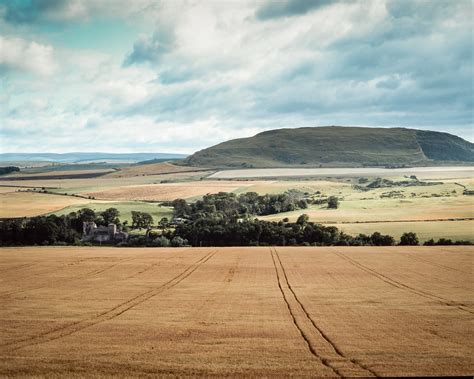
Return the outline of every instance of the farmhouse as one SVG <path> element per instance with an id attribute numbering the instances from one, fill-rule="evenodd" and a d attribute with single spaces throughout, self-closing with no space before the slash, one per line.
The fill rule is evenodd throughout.
<path id="1" fill-rule="evenodd" d="M 116 225 L 112 223 L 107 226 L 97 226 L 95 222 L 83 222 L 83 241 L 106 242 L 119 242 L 126 241 L 128 237 L 128 234 L 120 230 Z"/>

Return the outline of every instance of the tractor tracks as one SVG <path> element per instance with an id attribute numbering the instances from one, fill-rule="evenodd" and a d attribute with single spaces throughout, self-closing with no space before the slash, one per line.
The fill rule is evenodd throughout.
<path id="1" fill-rule="evenodd" d="M 342 253 L 336 251 L 333 253 L 345 260 L 357 268 L 375 277 L 396 288 L 407 291 L 422 297 L 435 301 L 439 303 L 450 307 L 454 307 L 461 310 L 469 313 L 474 314 L 474 312 L 465 305 L 453 301 L 431 293 L 426 291 L 421 290 L 410 286 L 400 282 L 385 275 L 375 270 L 364 265 Z"/>
<path id="2" fill-rule="evenodd" d="M 96 269 L 91 271 L 84 274 L 80 274 L 72 276 L 65 278 L 60 278 L 48 281 L 40 285 L 30 286 L 15 290 L 7 291 L 0 293 L 0 298 L 4 297 L 8 297 L 14 295 L 22 293 L 36 290 L 50 287 L 55 284 L 68 282 L 79 279 L 83 279 L 92 277 L 102 273 L 111 269 L 123 263 L 123 262 L 132 260 L 134 258 L 122 258 L 117 262 L 109 265 L 103 268 Z"/>
<path id="3" fill-rule="evenodd" d="M 465 274 L 469 274 L 471 273 L 461 270 L 445 265 L 438 263 L 432 262 L 426 259 L 422 258 L 418 256 L 408 255 L 406 255 L 408 258 L 422 262 L 423 262 L 434 267 L 442 268 L 446 270 L 452 271 Z"/>
<path id="4" fill-rule="evenodd" d="M 311 354 L 336 375 L 341 377 L 364 376 L 362 377 L 378 376 L 374 371 L 356 360 L 348 358 L 323 331 L 312 318 L 301 301 L 297 296 L 288 279 L 286 271 L 281 261 L 279 254 L 275 248 L 270 248 L 270 251 L 278 282 L 278 286 L 295 326 L 304 340 Z"/>
<path id="5" fill-rule="evenodd" d="M 68 324 L 64 326 L 52 329 L 46 332 L 27 338 L 0 345 L 0 352 L 5 353 L 18 350 L 23 348 L 41 344 L 63 338 L 100 323 L 117 318 L 124 313 L 141 304 L 166 290 L 173 288 L 187 278 L 203 264 L 212 258 L 216 252 L 214 250 L 190 265 L 184 270 L 166 282 L 156 287 L 141 293 L 113 307 L 94 316 Z"/>

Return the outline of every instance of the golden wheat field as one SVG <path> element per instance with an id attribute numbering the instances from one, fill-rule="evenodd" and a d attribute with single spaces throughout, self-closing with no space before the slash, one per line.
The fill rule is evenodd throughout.
<path id="1" fill-rule="evenodd" d="M 82 205 L 87 204 L 91 201 L 82 198 L 39 193 L 29 192 L 14 192 L 0 191 L 0 218 L 6 218 L 25 217 L 36 216 L 51 212 L 57 211 L 66 207 L 73 205 Z"/>
<path id="2" fill-rule="evenodd" d="M 472 268 L 474 247 L 461 247 L 313 248 L 190 248 L 162 249 L 46 247 L 0 249 L 0 376 L 123 376 L 244 376 L 284 377 L 430 375 L 470 375 L 474 374 L 473 337 L 474 304 Z"/>

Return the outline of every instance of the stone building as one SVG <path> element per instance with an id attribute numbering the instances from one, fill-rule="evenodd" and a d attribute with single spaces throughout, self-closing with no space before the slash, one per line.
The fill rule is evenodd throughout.
<path id="1" fill-rule="evenodd" d="M 109 243 L 114 242 L 122 242 L 127 240 L 128 234 L 120 230 L 116 225 L 111 223 L 107 226 L 97 226 L 95 222 L 83 222 L 83 241 L 96 242 L 102 243 L 103 242 Z"/>

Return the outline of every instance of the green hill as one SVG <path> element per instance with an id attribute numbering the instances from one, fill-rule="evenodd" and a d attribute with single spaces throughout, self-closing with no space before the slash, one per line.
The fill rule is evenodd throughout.
<path id="1" fill-rule="evenodd" d="M 403 128 L 378 128 L 328 126 L 330 127 L 312 127 L 292 129 L 281 129 L 266 131 L 249 138 L 234 139 L 197 152 L 186 159 L 183 163 L 192 166 L 217 167 L 255 167 L 316 166 L 389 166 L 438 164 L 444 162 L 474 162 L 474 144 L 452 134 Z"/>

